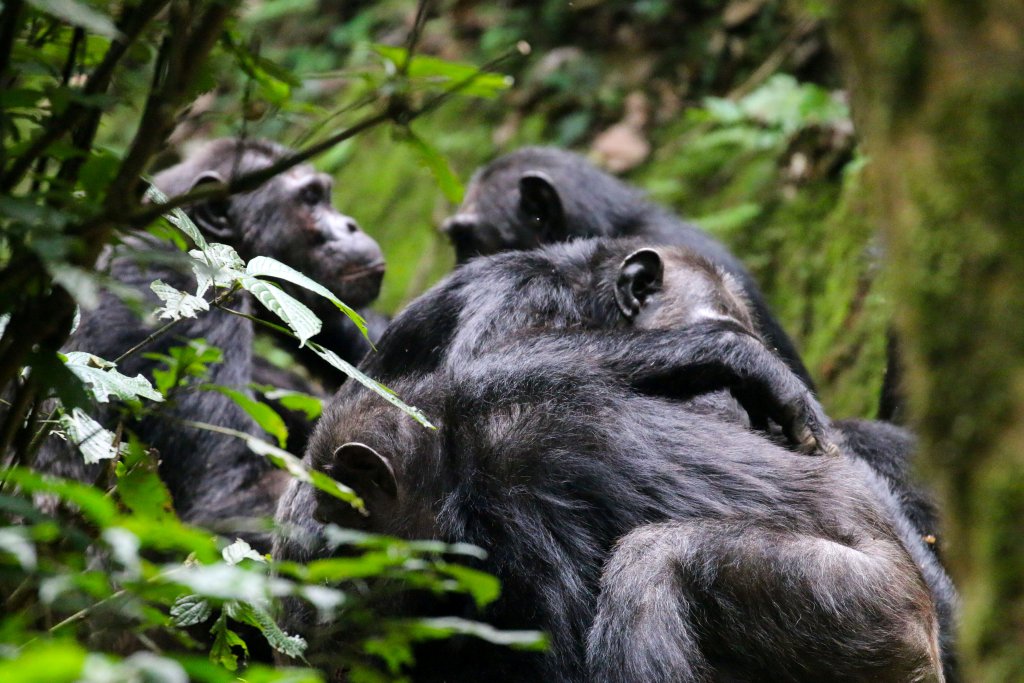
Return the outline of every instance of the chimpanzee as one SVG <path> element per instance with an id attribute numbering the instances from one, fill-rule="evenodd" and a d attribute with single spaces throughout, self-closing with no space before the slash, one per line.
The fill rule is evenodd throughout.
<path id="1" fill-rule="evenodd" d="M 721 315 L 702 315 L 679 329 L 635 329 L 619 307 L 642 314 L 649 279 L 622 264 L 641 245 L 632 241 L 587 240 L 471 261 L 396 317 L 363 368 L 427 411 L 440 430 L 428 433 L 356 386 L 343 387 L 315 432 L 306 456 L 312 464 L 354 487 L 367 503 L 369 519 L 294 483 L 280 502 L 278 522 L 309 533 L 274 541 L 277 559 L 307 559 L 327 552 L 314 519 L 407 537 L 476 543 L 490 553 L 483 566 L 503 580 L 503 595 L 484 616 L 503 628 L 540 628 L 550 633 L 551 649 L 543 657 L 471 647 L 454 655 L 422 655 L 415 680 L 460 680 L 470 675 L 509 681 L 680 681 L 739 680 L 820 681 L 940 681 L 938 625 L 929 581 L 946 579 L 923 563 L 933 559 L 883 479 L 856 458 L 799 456 L 737 422 L 732 405 L 724 401 L 721 412 L 688 409 L 688 398 L 727 387 L 757 424 L 766 416 L 781 423 L 793 444 L 832 452 L 827 422 L 808 388 L 742 324 Z M 285 617 L 290 628 L 300 627 L 309 614 L 292 602 Z"/>
<path id="2" fill-rule="evenodd" d="M 616 291 L 637 293 L 634 297 L 618 299 L 621 314 L 639 329 L 670 329 L 702 319 L 726 319 L 741 323 L 751 335 L 757 332 L 751 324 L 743 290 L 728 273 L 690 250 L 674 248 L 648 247 L 640 249 L 626 257 L 622 263 L 620 279 L 628 279 L 630 286 Z M 938 522 L 933 502 L 913 481 L 910 467 L 916 444 L 912 434 L 904 429 L 884 422 L 860 420 L 842 420 L 833 423 L 834 434 L 843 452 L 864 461 L 885 480 L 915 532 L 934 551 Z M 929 558 L 922 558 L 922 565 L 936 576 L 929 583 L 934 592 L 940 623 L 940 634 L 947 681 L 957 680 L 954 637 L 956 596 L 940 565 Z"/>
<path id="3" fill-rule="evenodd" d="M 279 259 L 321 283 L 350 305 L 362 306 L 376 298 L 383 273 L 383 256 L 376 242 L 360 230 L 354 220 L 339 213 L 330 202 L 330 177 L 302 164 L 270 180 L 256 190 L 227 199 L 196 204 L 186 210 L 209 240 L 229 244 L 246 260 L 261 254 Z M 153 416 L 131 426 L 147 444 L 159 450 L 161 475 L 173 497 L 175 508 L 184 520 L 213 525 L 230 517 L 272 516 L 276 500 L 287 478 L 238 439 L 182 425 L 181 420 L 202 421 L 256 435 L 261 432 L 238 405 L 217 392 L 201 391 L 181 396 Z M 220 310 L 212 310 L 194 319 L 183 319 L 174 330 L 142 351 L 163 353 L 187 339 L 203 339 L 223 350 L 223 362 L 212 366 L 209 381 L 245 391 L 254 378 L 253 322 Z M 267 141 L 223 139 L 211 142 L 153 179 L 156 186 L 167 195 L 181 194 L 202 183 L 222 181 L 270 165 L 290 152 L 285 148 Z M 86 313 L 67 347 L 111 359 L 136 345 L 154 329 L 115 296 L 105 292 L 97 310 Z M 136 261 L 138 250 L 169 251 L 167 244 L 144 235 L 128 237 L 130 250 L 115 249 L 109 256 L 109 271 L 115 279 L 142 292 L 156 305 L 148 285 L 157 278 L 180 289 L 195 290 L 194 279 L 159 260 L 143 265 Z M 73 478 L 96 480 L 101 466 L 86 467 L 81 457 L 56 439 L 50 439 L 39 456 L 42 468 Z M 117 369 L 128 375 L 149 374 L 158 363 L 138 353 L 124 360 Z M 253 305 L 246 294 L 231 305 L 247 313 Z M 343 316 L 331 305 L 330 320 Z"/>
<path id="4" fill-rule="evenodd" d="M 561 149 L 544 147 L 527 147 L 501 157 L 476 172 L 468 186 L 462 207 L 441 225 L 454 247 L 458 264 L 476 256 L 587 237 L 641 237 L 648 243 L 686 246 L 723 268 L 739 281 L 751 306 L 755 322 L 769 346 L 777 350 L 788 365 L 813 389 L 813 382 L 793 343 L 774 316 L 752 276 L 742 263 L 720 243 L 693 224 L 683 221 L 663 208 L 647 200 L 634 188 L 598 169 L 581 156 Z"/>

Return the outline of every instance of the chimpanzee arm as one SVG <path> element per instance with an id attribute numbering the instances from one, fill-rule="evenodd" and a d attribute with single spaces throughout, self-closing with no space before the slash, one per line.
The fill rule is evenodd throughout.
<path id="1" fill-rule="evenodd" d="M 504 350 L 513 351 L 518 364 L 561 359 L 566 363 L 584 362 L 610 372 L 644 393 L 678 398 L 689 397 L 721 389 L 729 389 L 750 415 L 753 424 L 764 424 L 767 417 L 778 423 L 792 443 L 802 452 L 834 454 L 839 452 L 829 435 L 829 420 L 812 392 L 786 364 L 759 340 L 732 322 L 716 320 L 670 330 L 612 330 L 526 334 L 509 341 Z"/>

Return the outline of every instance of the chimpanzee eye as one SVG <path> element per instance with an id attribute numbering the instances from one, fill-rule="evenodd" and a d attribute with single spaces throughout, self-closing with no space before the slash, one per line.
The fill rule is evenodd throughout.
<path id="1" fill-rule="evenodd" d="M 309 184 L 300 190 L 299 199 L 304 203 L 311 206 L 315 206 L 323 202 L 325 198 L 325 193 L 323 188 L 316 184 Z"/>

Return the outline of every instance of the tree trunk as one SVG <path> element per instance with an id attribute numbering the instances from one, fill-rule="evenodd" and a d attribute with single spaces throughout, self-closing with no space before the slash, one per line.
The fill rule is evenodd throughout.
<path id="1" fill-rule="evenodd" d="M 915 424 L 922 437 L 922 466 L 937 488 L 947 517 L 945 553 L 963 596 L 961 640 L 967 682 L 984 683 L 1024 681 L 1024 3 L 1019 0 L 834 0 L 830 19 L 833 36 L 840 50 L 859 134 L 870 161 L 868 173 L 881 231 L 887 237 L 898 328 L 906 349 L 908 393 Z"/>

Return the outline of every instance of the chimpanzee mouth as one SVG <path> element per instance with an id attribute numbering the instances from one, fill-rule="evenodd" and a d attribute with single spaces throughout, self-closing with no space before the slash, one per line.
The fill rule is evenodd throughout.
<path id="1" fill-rule="evenodd" d="M 371 275 L 384 274 L 386 267 L 386 263 L 382 260 L 354 270 L 346 271 L 337 278 L 341 282 L 346 282 L 359 279 Z"/>

